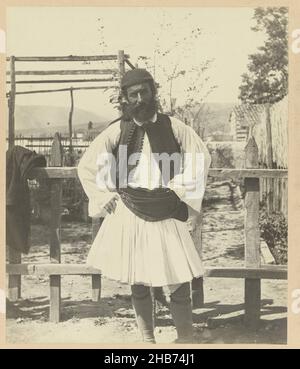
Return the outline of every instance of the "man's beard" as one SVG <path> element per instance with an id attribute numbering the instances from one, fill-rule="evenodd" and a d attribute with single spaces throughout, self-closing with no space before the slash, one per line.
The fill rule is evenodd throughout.
<path id="1" fill-rule="evenodd" d="M 143 103 L 139 104 L 133 103 L 127 103 L 123 104 L 122 109 L 123 114 L 125 118 L 126 119 L 130 120 L 134 118 L 138 121 L 140 122 L 144 122 L 152 118 L 157 111 L 157 105 L 156 101 L 153 97 L 149 103 Z"/>

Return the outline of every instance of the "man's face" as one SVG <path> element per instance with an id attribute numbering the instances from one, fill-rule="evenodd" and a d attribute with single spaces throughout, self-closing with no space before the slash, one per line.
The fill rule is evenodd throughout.
<path id="1" fill-rule="evenodd" d="M 150 84 L 146 82 L 134 85 L 127 88 L 127 98 L 130 111 L 132 108 L 132 116 L 139 121 L 143 122 L 149 119 L 154 115 L 155 111 L 155 101 Z"/>

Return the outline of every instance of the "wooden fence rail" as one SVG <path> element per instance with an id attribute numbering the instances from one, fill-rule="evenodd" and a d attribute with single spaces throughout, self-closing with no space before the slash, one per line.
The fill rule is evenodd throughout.
<path id="1" fill-rule="evenodd" d="M 237 169 L 217 168 L 209 169 L 209 176 L 222 179 L 232 178 L 233 179 L 242 178 L 273 178 L 287 178 L 288 174 L 288 170 L 284 169 L 280 170 L 274 169 Z M 48 167 L 46 168 L 36 168 L 32 170 L 33 175 L 37 178 L 59 178 L 63 179 L 70 178 L 77 178 L 77 167 L 62 167 L 58 168 Z"/>

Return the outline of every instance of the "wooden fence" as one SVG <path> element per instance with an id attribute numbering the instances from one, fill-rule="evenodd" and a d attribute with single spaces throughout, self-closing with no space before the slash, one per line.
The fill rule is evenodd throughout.
<path id="1" fill-rule="evenodd" d="M 287 97 L 274 104 L 267 104 L 263 105 L 262 111 L 253 127 L 251 128 L 251 132 L 257 143 L 258 149 L 259 162 L 261 167 L 282 169 L 288 167 L 288 98 Z M 270 178 L 261 178 L 261 189 L 260 200 L 265 202 L 266 206 L 268 212 L 279 211 L 283 213 L 287 219 L 288 213 L 288 187 L 286 179 Z"/>
<path id="2" fill-rule="evenodd" d="M 214 278 L 241 278 L 245 280 L 245 323 L 252 327 L 257 326 L 260 316 L 261 294 L 261 279 L 287 279 L 287 268 L 283 266 L 273 266 L 261 265 L 260 255 L 259 206 L 259 182 L 261 178 L 287 178 L 287 170 L 267 169 L 258 169 L 258 150 L 255 139 L 251 137 L 246 146 L 246 160 L 244 169 L 229 169 L 215 168 L 209 170 L 209 176 L 220 179 L 235 178 L 244 178 L 246 191 L 245 204 L 245 268 L 206 268 L 204 276 Z M 77 167 L 62 167 L 62 149 L 58 133 L 52 145 L 51 160 L 51 167 L 41 168 L 35 168 L 31 174 L 38 179 L 48 179 L 51 184 L 51 208 L 50 235 L 50 264 L 22 264 L 21 255 L 10 248 L 10 261 L 7 265 L 8 281 L 8 297 L 12 302 L 21 297 L 21 276 L 30 274 L 37 275 L 50 275 L 50 321 L 59 323 L 61 314 L 61 275 L 92 275 L 92 300 L 99 301 L 101 294 L 101 271 L 90 267 L 84 264 L 61 264 L 60 252 L 61 204 L 62 180 L 68 178 L 77 178 Z M 93 222 L 93 238 L 95 237 L 100 225 L 100 220 Z"/>
<path id="3" fill-rule="evenodd" d="M 22 146 L 26 148 L 44 156 L 46 160 L 48 166 L 50 166 L 51 156 L 51 150 L 54 136 L 45 137 L 23 136 L 16 136 L 14 139 L 14 145 Z M 93 139 L 84 140 L 81 138 L 76 138 L 72 137 L 72 158 L 75 162 L 79 160 L 82 155 L 89 146 Z M 70 141 L 69 137 L 61 137 L 61 145 L 65 152 L 70 152 Z M 69 166 L 68 159 L 67 155 L 64 155 L 64 166 Z M 8 149 L 8 141 L 7 145 L 6 149 Z"/>

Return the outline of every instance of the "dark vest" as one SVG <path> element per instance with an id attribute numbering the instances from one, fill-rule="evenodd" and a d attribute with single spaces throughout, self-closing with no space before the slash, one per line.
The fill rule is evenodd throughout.
<path id="1" fill-rule="evenodd" d="M 157 113 L 157 122 L 153 123 L 149 123 L 145 126 L 139 126 L 132 121 L 122 120 L 120 125 L 121 131 L 120 138 L 117 146 L 112 153 L 115 155 L 117 165 L 116 184 L 117 189 L 125 205 L 138 216 L 148 221 L 157 221 L 171 218 L 175 218 L 183 221 L 187 220 L 188 214 L 187 207 L 172 190 L 163 187 L 158 189 L 150 190 L 142 188 L 130 188 L 127 186 L 123 188 L 120 182 L 125 179 L 127 184 L 128 176 L 138 163 L 128 164 L 128 159 L 132 153 L 141 153 L 145 134 L 147 133 L 152 153 L 159 154 L 167 153 L 169 155 L 181 153 L 181 149 L 175 137 L 173 132 L 170 118 L 166 115 Z M 180 172 L 180 160 L 170 161 L 170 173 L 166 173 L 162 172 L 162 165 L 161 161 L 157 162 L 162 173 L 163 181 L 166 183 Z M 120 145 L 127 146 L 127 158 L 122 157 L 119 152 Z"/>

